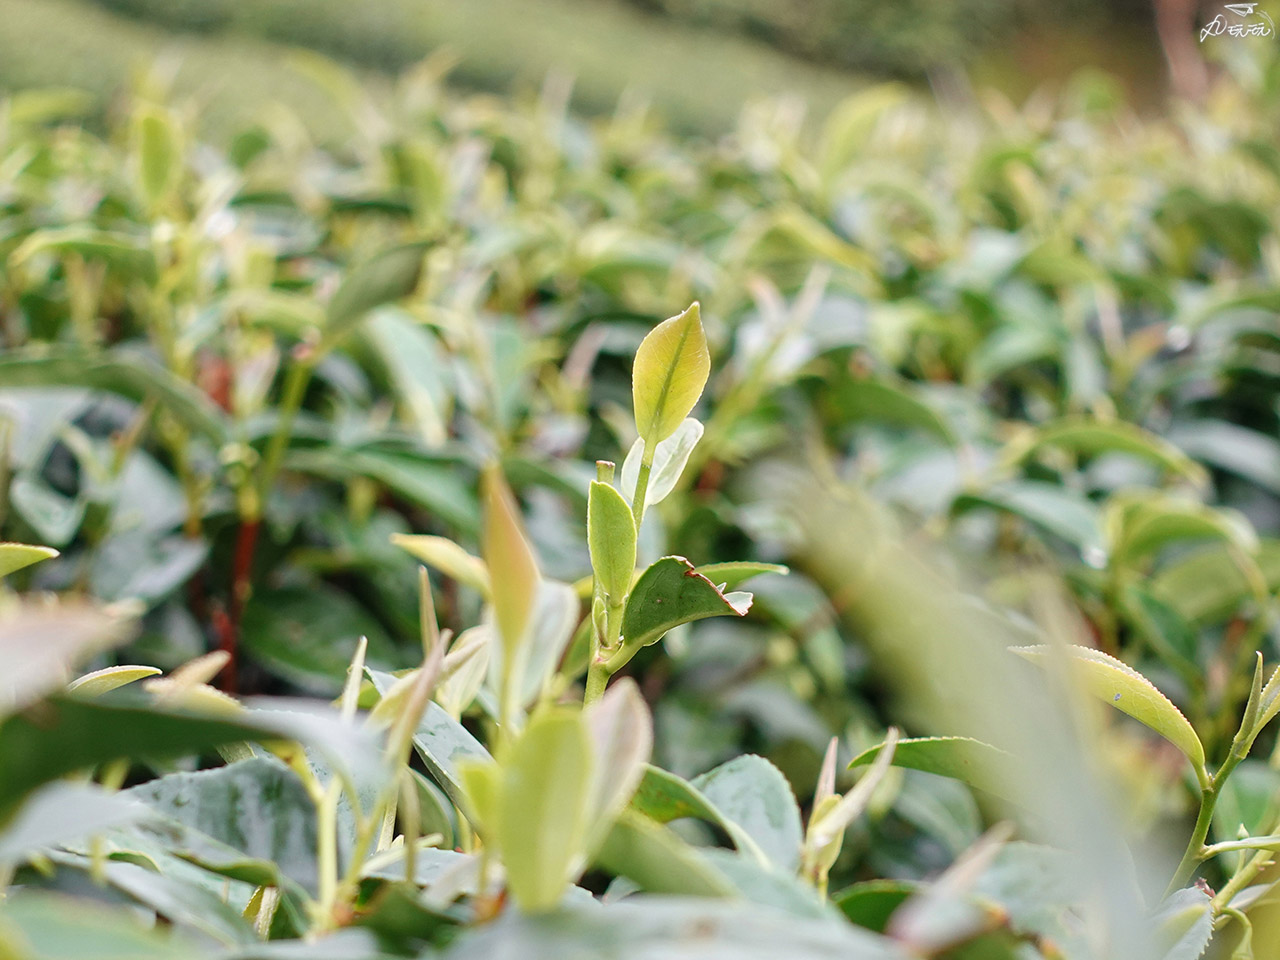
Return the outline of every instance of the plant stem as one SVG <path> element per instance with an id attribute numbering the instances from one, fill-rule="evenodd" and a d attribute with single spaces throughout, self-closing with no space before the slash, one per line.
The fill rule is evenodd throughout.
<path id="1" fill-rule="evenodd" d="M 1165 892 L 1166 897 L 1186 884 L 1205 855 L 1205 840 L 1210 828 L 1215 807 L 1222 788 L 1231 773 L 1248 752 L 1249 743 L 1242 744 L 1238 741 L 1233 744 L 1231 752 L 1212 778 L 1206 778 L 1202 767 L 1196 771 L 1202 787 L 1200 808 L 1192 834 L 1182 858 Z"/>
<path id="2" fill-rule="evenodd" d="M 269 440 L 258 475 L 258 486 L 257 508 L 260 512 L 265 504 L 268 493 L 278 471 L 291 431 L 294 420 L 300 408 L 305 392 L 319 358 L 313 351 L 310 355 L 298 358 L 288 371 L 279 406 L 279 420 L 275 431 Z"/>
<path id="3" fill-rule="evenodd" d="M 584 707 L 589 706 L 600 699 L 605 690 L 611 675 L 605 662 L 594 655 L 589 664 L 584 697 Z"/>

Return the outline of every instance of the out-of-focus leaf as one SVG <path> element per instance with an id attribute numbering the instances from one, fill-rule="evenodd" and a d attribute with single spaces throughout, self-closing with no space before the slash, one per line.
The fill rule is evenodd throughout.
<path id="1" fill-rule="evenodd" d="M 33 232 L 9 257 L 10 267 L 21 267 L 33 257 L 42 253 L 75 254 L 87 260 L 101 261 L 123 278 L 140 280 L 147 284 L 155 282 L 157 270 L 154 256 L 143 241 L 127 234 L 98 230 L 83 224 Z"/>
<path id="2" fill-rule="evenodd" d="M 516 503 L 504 480 L 496 470 L 490 470 L 484 477 L 485 518 L 483 536 L 483 557 L 490 574 L 491 600 L 507 663 L 512 663 L 535 606 L 539 573 L 532 549 L 525 535 Z"/>
<path id="3" fill-rule="evenodd" d="M 1017 463 L 1048 446 L 1087 456 L 1094 456 L 1104 453 L 1124 453 L 1152 462 L 1173 473 L 1180 474 L 1201 487 L 1206 483 L 1206 475 L 1204 469 L 1168 440 L 1125 421 L 1099 421 L 1071 417 L 1040 426 L 1010 447 L 1007 457 Z"/>
<path id="4" fill-rule="evenodd" d="M 393 644 L 378 620 L 347 594 L 319 584 L 308 587 L 297 586 L 256 592 L 245 609 L 242 624 L 242 645 L 247 654 L 279 675 L 306 689 L 325 694 L 338 693 L 346 674 L 350 650 L 362 635 L 368 639 L 368 662 L 378 668 L 396 667 L 398 658 Z"/>
<path id="5" fill-rule="evenodd" d="M 92 945 L 94 960 L 197 960 L 214 955 L 193 938 L 140 922 L 134 915 L 84 899 L 59 894 L 30 891 L 8 898 L 0 908 L 0 922 L 16 931 L 16 956 L 24 960 L 66 960 L 71 957 L 84 957 L 85 945 Z"/>
<path id="6" fill-rule="evenodd" d="M 1150 727 L 1181 750 L 1199 771 L 1203 772 L 1205 756 L 1202 744 L 1184 715 L 1144 676 L 1126 664 L 1096 649 L 1073 645 L 1064 647 L 1059 651 L 1043 645 L 1013 648 L 1014 652 L 1028 660 L 1045 665 L 1051 664 L 1058 655 L 1070 665 L 1089 693 Z"/>
<path id="7" fill-rule="evenodd" d="M 393 543 L 405 550 L 429 566 L 462 584 L 472 587 L 487 598 L 491 592 L 487 567 L 481 559 L 470 554 L 455 542 L 443 537 L 424 535 L 393 534 L 391 539 Z"/>
<path id="8" fill-rule="evenodd" d="M 672 831 L 651 819 L 630 809 L 622 813 L 609 831 L 595 861 L 606 870 L 629 879 L 645 891 L 701 897 L 730 896 L 734 888 L 726 878 Z"/>
<path id="9" fill-rule="evenodd" d="M 387 368 L 400 401 L 416 423 L 425 442 L 430 446 L 439 446 L 448 439 L 447 420 L 449 412 L 449 365 L 441 356 L 434 337 L 403 312 L 383 309 L 371 318 L 367 328 L 369 337 Z"/>
<path id="10" fill-rule="evenodd" d="M 283 738 L 264 723 L 247 720 L 207 717 L 133 704 L 115 704 L 70 698 L 54 698 L 0 722 L 0 767 L 6 774 L 0 781 L 0 822 L 23 796 L 40 785 L 82 769 L 122 758 L 162 758 L 193 754 L 227 744 L 250 740 Z"/>
<path id="11" fill-rule="evenodd" d="M 459 937 L 444 955 L 444 960 L 468 960 L 518 956 L 523 960 L 563 960 L 567 958 L 608 957 L 612 960 L 641 960 L 645 958 L 723 957 L 738 960 L 815 960 L 840 957 L 852 960 L 906 960 L 906 955 L 889 940 L 851 926 L 836 918 L 798 923 L 793 915 L 756 904 L 720 903 L 703 899 L 647 898 L 604 906 L 572 906 L 543 917 L 523 917 L 512 914 Z"/>
<path id="12" fill-rule="evenodd" d="M 1216 622 L 1226 618 L 1253 592 L 1248 581 L 1226 544 L 1211 544 L 1188 553 L 1159 570 L 1152 579 L 1152 592 L 1188 620 L 1195 622 Z M 1270 592 L 1280 591 L 1280 539 L 1262 539 L 1254 557 Z"/>
<path id="13" fill-rule="evenodd" d="M 226 441 L 226 417 L 207 396 L 191 384 L 178 378 L 158 364 L 143 357 L 116 350 L 89 353 L 74 347 L 59 345 L 42 345 L 8 352 L 0 360 L 0 387 L 36 387 L 59 386 L 87 387 L 112 393 L 139 404 L 152 397 L 166 413 L 194 432 L 219 445 Z"/>
<path id="14" fill-rule="evenodd" d="M 417 288 L 428 243 L 412 243 L 381 252 L 348 272 L 328 304 L 326 338 L 331 343 L 335 343 L 370 311 L 381 305 L 398 300 L 412 293 Z"/>
<path id="15" fill-rule="evenodd" d="M 106 829 L 139 820 L 149 815 L 147 808 L 123 796 L 90 784 L 50 783 L 33 793 L 14 819 L 0 834 L 0 862 L 13 863 L 43 847 L 80 841 Z"/>
<path id="16" fill-rule="evenodd" d="M 133 119 L 134 148 L 138 163 L 139 184 L 143 195 L 150 207 L 155 208 L 162 202 L 175 182 L 179 171 L 180 151 L 179 135 L 173 118 L 168 112 L 156 107 L 141 105 L 136 109 Z"/>
<path id="17" fill-rule="evenodd" d="M 1142 493 L 1129 496 L 1116 496 L 1108 505 L 1103 519 L 1115 563 L 1131 563 L 1158 552 L 1170 544 L 1188 540 L 1224 540 L 1245 554 L 1253 554 L 1258 545 L 1256 533 L 1244 517 L 1221 508 L 1215 509 L 1199 503 Z"/>
<path id="18" fill-rule="evenodd" d="M 1026 480 L 997 483 L 981 491 L 966 493 L 957 498 L 953 506 L 953 513 L 961 513 L 978 506 L 990 507 L 1014 514 L 1059 537 L 1079 549 L 1092 566 L 1105 562 L 1106 552 L 1100 515 L 1095 505 L 1083 495 L 1058 485 L 1046 482 Z"/>
<path id="19" fill-rule="evenodd" d="M 824 392 L 824 399 L 835 406 L 841 418 L 847 421 L 867 420 L 920 430 L 933 435 L 950 446 L 956 443 L 954 432 L 944 419 L 928 405 L 913 395 L 907 387 L 867 378 L 844 381 L 837 389 Z"/>
<path id="20" fill-rule="evenodd" d="M 1280 496 L 1280 442 L 1275 437 L 1225 421 L 1209 420 L 1174 423 L 1167 435 L 1170 440 L 1192 456 L 1213 466 L 1234 473 L 1251 481 L 1275 494 Z"/>
<path id="21" fill-rule="evenodd" d="M 909 897 L 917 892 L 920 885 L 916 881 L 884 879 L 859 882 L 834 895 L 832 901 L 850 921 L 859 926 L 878 932 L 883 932 L 892 913 Z"/>
<path id="22" fill-rule="evenodd" d="M 656 643 L 667 631 L 680 624 L 715 616 L 745 616 L 751 605 L 751 595 L 746 593 L 722 593 L 710 580 L 698 573 L 691 563 L 683 557 L 669 556 L 659 560 L 647 568 L 632 588 L 623 619 L 623 636 L 626 644 L 640 646 Z"/>
<path id="23" fill-rule="evenodd" d="M 6 542 L 0 542 L 0 578 L 45 559 L 49 559 L 58 556 L 58 551 L 48 547 Z"/>
<path id="24" fill-rule="evenodd" d="M 485 824 L 500 849 L 510 890 L 521 910 L 534 913 L 549 911 L 559 903 L 576 867 L 580 870 L 587 834 L 593 758 L 587 729 L 580 712 L 556 709 L 536 713 L 501 765 L 500 794 L 495 808 L 498 824 Z"/>
<path id="25" fill-rule="evenodd" d="M 146 678 L 159 675 L 163 672 L 156 667 L 132 665 L 122 665 L 105 668 L 79 677 L 66 686 L 68 691 L 89 698 L 100 696 L 111 691 Z"/>
<path id="26" fill-rule="evenodd" d="M 584 711 L 594 751 L 593 782 L 590 809 L 590 832 L 587 839 L 588 854 L 597 848 L 623 809 L 628 805 L 644 776 L 653 748 L 653 723 L 647 706 L 634 681 L 624 677 L 610 686 L 601 699 Z"/>
<path id="27" fill-rule="evenodd" d="M 15 604 L 0 611 L 0 662 L 4 668 L 0 678 L 0 718 L 38 700 L 47 693 L 67 684 L 72 665 L 99 652 L 124 643 L 134 632 L 134 624 L 130 618 L 90 604 L 67 601 L 50 605 Z"/>
<path id="28" fill-rule="evenodd" d="M 1011 799 L 1008 770 L 1013 758 L 1006 752 L 977 739 L 953 736 L 903 739 L 898 741 L 893 756 L 893 765 L 957 779 L 966 784 Z M 872 763 L 882 750 L 883 744 L 866 749 L 850 762 L 850 768 Z"/>

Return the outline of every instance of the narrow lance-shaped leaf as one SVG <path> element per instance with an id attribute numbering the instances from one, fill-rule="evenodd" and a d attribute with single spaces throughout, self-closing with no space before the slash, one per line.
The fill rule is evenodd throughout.
<path id="1" fill-rule="evenodd" d="M 1089 693 L 1150 727 L 1181 750 L 1199 771 L 1203 772 L 1205 756 L 1203 747 L 1190 723 L 1177 707 L 1144 676 L 1123 662 L 1096 649 L 1073 645 L 1062 651 L 1069 659 Z M 1026 659 L 1043 665 L 1054 652 L 1044 645 L 1011 648 L 1014 652 Z"/>
<path id="2" fill-rule="evenodd" d="M 951 778 L 1009 799 L 1017 799 L 1008 795 L 1009 778 L 1001 771 L 1013 760 L 1010 754 L 980 740 L 959 736 L 905 739 L 898 741 L 892 760 L 894 766 L 918 770 Z M 851 761 L 850 768 L 868 764 L 877 759 L 886 744 L 879 744 L 862 752 Z"/>
<path id="3" fill-rule="evenodd" d="M 16 543 L 2 542 L 0 546 L 0 578 L 43 560 L 58 556 L 58 551 L 50 547 L 38 546 Z"/>
<path id="4" fill-rule="evenodd" d="M 396 247 L 382 252 L 351 270 L 330 300 L 327 311 L 328 321 L 326 336 L 330 342 L 334 342 L 346 333 L 372 309 L 407 296 L 417 288 L 428 244 L 419 242 Z"/>
<path id="5" fill-rule="evenodd" d="M 645 337 L 637 351 L 633 369 L 633 401 L 637 432 L 646 445 L 646 455 L 651 459 L 657 444 L 671 435 L 688 415 L 700 397 L 710 372 L 709 350 L 700 319 L 699 303 L 694 302 L 686 311 L 659 324 Z"/>
<path id="6" fill-rule="evenodd" d="M 483 554 L 490 576 L 493 607 L 501 641 L 510 658 L 522 639 L 535 603 L 539 576 L 532 550 L 524 534 L 515 501 L 497 468 L 490 468 L 483 477 L 485 516 L 483 539 Z"/>
<path id="7" fill-rule="evenodd" d="M 588 538 L 592 566 L 605 592 L 614 604 L 620 604 L 628 592 L 635 567 L 637 533 L 630 507 L 619 492 L 609 484 L 592 480 L 588 503 Z"/>

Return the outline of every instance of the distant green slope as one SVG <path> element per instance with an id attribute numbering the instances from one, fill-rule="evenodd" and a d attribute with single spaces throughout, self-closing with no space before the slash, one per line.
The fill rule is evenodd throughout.
<path id="1" fill-rule="evenodd" d="M 443 46 L 462 58 L 455 77 L 473 86 L 504 90 L 515 84 L 537 84 L 552 69 L 574 77 L 576 104 L 590 110 L 610 109 L 626 89 L 650 97 L 660 111 L 679 127 L 716 132 L 729 128 L 745 100 L 765 95 L 797 94 L 820 116 L 858 84 L 849 72 L 805 64 L 766 45 L 737 36 L 687 28 L 623 5 L 557 0 L 315 0 L 0 0 L 0 86 L 11 88 L 42 84 L 73 84 L 105 93 L 127 78 L 132 67 L 172 48 L 185 59 L 179 86 L 189 88 L 214 82 L 223 93 L 214 121 L 221 124 L 267 98 L 282 99 L 309 115 L 324 108 L 322 97 L 280 63 L 282 48 L 272 45 L 284 37 L 366 69 L 393 72 Z"/>

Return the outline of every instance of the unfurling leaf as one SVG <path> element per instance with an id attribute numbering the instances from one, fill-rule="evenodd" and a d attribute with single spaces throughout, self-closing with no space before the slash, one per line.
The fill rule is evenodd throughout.
<path id="1" fill-rule="evenodd" d="M 704 433 L 704 428 L 700 421 L 693 418 L 686 418 L 669 437 L 658 443 L 652 457 L 651 474 L 645 496 L 645 507 L 652 506 L 663 501 L 674 489 L 694 449 Z M 628 452 L 621 468 L 620 491 L 628 501 L 633 500 L 645 449 L 643 439 L 638 438 Z"/>
<path id="2" fill-rule="evenodd" d="M 460 583 L 474 588 L 487 598 L 490 593 L 490 582 L 488 570 L 484 562 L 469 553 L 455 542 L 444 537 L 427 535 L 392 534 L 391 542 L 408 552 L 428 566 Z"/>
<path id="3" fill-rule="evenodd" d="M 709 348 L 701 322 L 699 304 L 695 301 L 686 311 L 659 324 L 645 337 L 637 351 L 633 369 L 633 402 L 637 431 L 646 446 L 646 455 L 652 457 L 657 444 L 671 435 L 688 415 L 700 397 L 710 372 Z"/>
<path id="4" fill-rule="evenodd" d="M 1089 693 L 1150 727 L 1181 750 L 1199 771 L 1203 771 L 1205 760 L 1204 749 L 1190 723 L 1177 707 L 1144 676 L 1123 662 L 1096 649 L 1073 645 L 1063 649 Z M 1045 645 L 1012 648 L 1015 653 L 1031 661 L 1043 664 L 1053 652 Z"/>
<path id="5" fill-rule="evenodd" d="M 591 481 L 588 503 L 588 538 L 592 566 L 604 591 L 615 605 L 620 603 L 629 591 L 636 561 L 637 532 L 630 506 L 613 486 L 597 481 Z"/>

